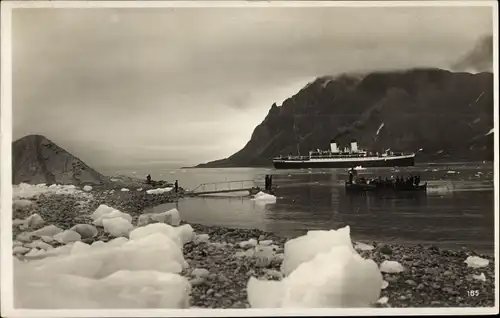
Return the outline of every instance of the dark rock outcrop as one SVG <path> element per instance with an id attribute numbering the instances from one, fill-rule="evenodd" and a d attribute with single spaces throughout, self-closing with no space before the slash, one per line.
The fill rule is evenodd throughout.
<path id="1" fill-rule="evenodd" d="M 317 78 L 280 106 L 273 104 L 263 122 L 255 128 L 250 140 L 240 151 L 227 158 L 199 165 L 199 167 L 269 166 L 274 155 L 307 154 L 310 149 L 328 149 L 331 138 L 344 147 L 353 139 L 357 140 L 360 147 L 374 151 L 390 150 L 417 152 L 417 161 L 456 160 L 493 160 L 493 133 L 486 135 L 493 127 L 493 74 L 488 72 L 474 74 L 436 69 L 412 69 L 404 71 L 376 72 L 364 76 L 350 75 Z"/>
<path id="2" fill-rule="evenodd" d="M 108 179 L 68 152 L 43 136 L 39 135 L 28 135 L 12 143 L 12 179 L 13 184 L 18 184 L 22 182 L 33 184 L 45 183 L 50 184 L 72 184 L 76 185 L 89 184 L 103 184 Z"/>

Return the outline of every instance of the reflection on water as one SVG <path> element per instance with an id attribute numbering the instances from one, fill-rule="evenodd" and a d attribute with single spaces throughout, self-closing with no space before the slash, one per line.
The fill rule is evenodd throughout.
<path id="1" fill-rule="evenodd" d="M 199 183 L 208 182 L 210 174 L 213 181 L 257 179 L 263 183 L 264 174 L 273 173 L 273 184 L 278 186 L 276 193 L 278 198 L 276 204 L 262 205 L 246 197 L 225 196 L 182 199 L 177 205 L 182 217 L 189 222 L 232 227 L 257 228 L 275 232 L 284 235 L 296 236 L 312 229 L 329 229 L 350 225 L 352 236 L 357 239 L 363 239 L 419 243 L 432 243 L 449 247 L 464 245 L 487 252 L 493 251 L 494 227 L 494 201 L 492 165 L 465 165 L 461 164 L 453 167 L 436 165 L 401 169 L 382 168 L 359 171 L 360 175 L 389 177 L 393 175 L 420 174 L 423 181 L 428 181 L 428 194 L 411 193 L 380 197 L 373 194 L 346 195 L 344 188 L 344 181 L 347 177 L 346 171 L 337 169 L 321 170 L 270 171 L 266 169 L 191 169 L 184 173 L 177 173 L 176 176 L 182 184 L 197 184 L 196 176 L 199 171 L 202 176 Z M 175 206 L 175 204 L 167 204 L 149 210 L 161 211 Z"/>

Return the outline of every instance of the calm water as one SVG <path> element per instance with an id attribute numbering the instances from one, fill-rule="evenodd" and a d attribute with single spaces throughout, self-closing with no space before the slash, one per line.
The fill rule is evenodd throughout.
<path id="1" fill-rule="evenodd" d="M 492 253 L 494 246 L 494 185 L 492 164 L 456 164 L 418 166 L 409 168 L 375 168 L 359 171 L 359 175 L 375 176 L 408 175 L 412 173 L 419 173 L 423 182 L 428 181 L 428 194 L 380 198 L 373 195 L 346 195 L 343 182 L 348 178 L 345 169 L 305 170 L 283 170 L 248 168 L 210 169 L 185 169 L 158 172 L 164 176 L 153 179 L 179 180 L 181 186 L 191 189 L 195 188 L 201 183 L 238 180 L 255 180 L 262 188 L 265 174 L 273 174 L 273 185 L 278 186 L 276 194 L 278 198 L 276 204 L 263 205 L 237 194 L 183 199 L 179 203 L 159 206 L 146 211 L 161 211 L 176 206 L 186 221 L 210 225 L 218 225 L 230 227 L 258 228 L 286 235 L 299 235 L 310 229 L 330 229 L 350 225 L 352 236 L 356 239 L 372 239 L 378 241 L 408 243 L 431 243 L 445 247 L 467 246 L 483 252 Z M 218 188 L 227 188 L 229 185 L 219 184 Z"/>

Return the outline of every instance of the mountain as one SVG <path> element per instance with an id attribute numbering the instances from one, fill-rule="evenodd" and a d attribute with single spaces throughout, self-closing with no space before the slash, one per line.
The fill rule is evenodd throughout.
<path id="1" fill-rule="evenodd" d="M 411 69 L 402 71 L 375 72 L 364 75 L 344 74 L 337 77 L 321 76 L 282 103 L 281 107 L 273 104 L 264 120 L 255 128 L 249 141 L 241 150 L 227 158 L 199 165 L 203 167 L 269 166 L 274 155 L 307 154 L 310 149 L 328 149 L 330 140 L 334 139 L 343 148 L 352 140 L 357 140 L 359 147 L 374 151 L 390 150 L 417 152 L 417 162 L 441 160 L 493 160 L 493 133 L 486 135 L 493 127 L 493 74 L 489 72 L 477 73 L 454 72 L 438 69 Z"/>
<path id="2" fill-rule="evenodd" d="M 493 68 L 493 35 L 488 35 L 482 37 L 477 41 L 475 46 L 455 63 L 451 66 L 453 70 L 470 70 L 476 72 L 483 72 L 487 71 L 491 72 Z"/>
<path id="3" fill-rule="evenodd" d="M 18 184 L 22 182 L 33 184 L 45 183 L 50 184 L 72 184 L 76 185 L 87 184 L 101 184 L 107 181 L 107 178 L 88 166 L 83 162 L 50 140 L 40 135 L 28 135 L 12 143 L 12 162 L 13 184 Z"/>

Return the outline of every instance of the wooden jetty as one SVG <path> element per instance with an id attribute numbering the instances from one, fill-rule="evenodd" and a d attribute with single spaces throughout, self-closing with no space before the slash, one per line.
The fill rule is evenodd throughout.
<path id="1" fill-rule="evenodd" d="M 219 182 L 203 183 L 198 186 L 192 190 L 188 191 L 185 191 L 184 196 L 196 196 L 214 194 L 232 193 L 239 192 L 249 192 L 250 195 L 254 195 L 260 191 L 264 191 L 258 186 L 257 187 L 255 180 L 237 180 L 233 181 L 225 181 Z"/>

